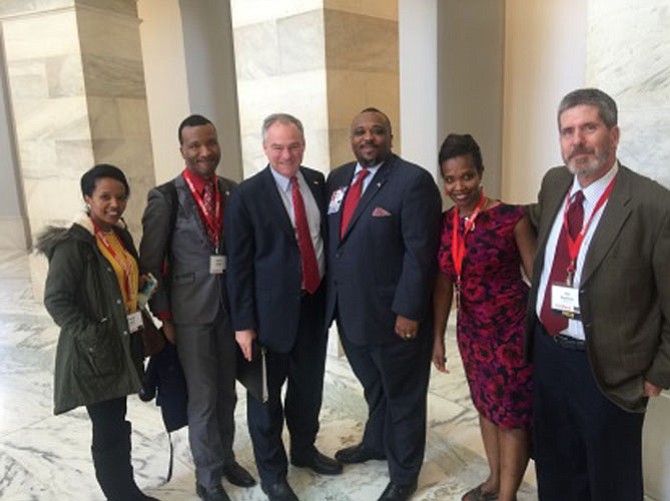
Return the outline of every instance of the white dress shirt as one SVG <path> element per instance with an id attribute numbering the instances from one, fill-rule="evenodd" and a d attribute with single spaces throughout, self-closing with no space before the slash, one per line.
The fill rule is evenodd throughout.
<path id="1" fill-rule="evenodd" d="M 607 203 L 603 204 L 594 215 L 593 212 L 597 203 L 618 171 L 620 165 L 616 160 L 613 167 L 603 176 L 585 188 L 581 187 L 575 175 L 569 192 L 569 196 L 560 207 L 556 216 L 546 245 L 544 257 L 544 264 L 539 284 L 536 306 L 536 312 L 539 318 L 554 260 L 555 253 L 563 222 L 564 213 L 568 200 L 572 200 L 577 191 L 582 190 L 584 197 L 583 205 L 584 211 L 584 225 L 593 216 L 578 253 L 573 281 L 573 287 L 579 290 L 584 261 L 589 249 L 590 243 L 595 232 Z M 581 320 L 568 319 L 568 327 L 560 333 L 582 340 L 586 338 Z"/>

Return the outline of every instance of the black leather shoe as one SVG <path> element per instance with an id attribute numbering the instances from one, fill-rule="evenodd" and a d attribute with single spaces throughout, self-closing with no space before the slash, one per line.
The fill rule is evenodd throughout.
<path id="1" fill-rule="evenodd" d="M 204 487 L 196 483 L 196 492 L 199 498 L 204 501 L 231 501 L 222 486 L 218 486 L 212 490 L 208 490 Z"/>
<path id="2" fill-rule="evenodd" d="M 268 497 L 270 501 L 299 501 L 299 499 L 285 479 L 276 483 L 270 485 L 262 484 L 261 486 L 263 491 Z"/>
<path id="3" fill-rule="evenodd" d="M 386 459 L 385 455 L 373 452 L 366 448 L 363 443 L 359 443 L 359 444 L 339 450 L 335 455 L 335 459 L 341 463 L 346 464 L 354 464 L 363 463 L 369 460 L 382 460 Z"/>
<path id="4" fill-rule="evenodd" d="M 417 482 L 407 485 L 400 485 L 390 481 L 389 483 L 378 500 L 379 501 L 408 501 L 417 488 Z"/>
<path id="5" fill-rule="evenodd" d="M 241 487 L 248 488 L 256 485 L 256 481 L 248 471 L 235 461 L 233 461 L 223 467 L 223 475 L 226 480 L 232 484 Z"/>
<path id="6" fill-rule="evenodd" d="M 342 473 L 343 469 L 342 464 L 337 461 L 322 454 L 318 450 L 314 449 L 313 453 L 309 456 L 305 457 L 293 457 L 290 463 L 297 467 L 308 468 L 319 474 L 326 475 L 338 475 Z"/>

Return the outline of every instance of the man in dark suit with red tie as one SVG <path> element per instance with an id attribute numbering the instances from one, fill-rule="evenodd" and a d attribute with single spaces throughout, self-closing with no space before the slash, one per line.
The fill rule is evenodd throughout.
<path id="1" fill-rule="evenodd" d="M 431 296 L 436 267 L 441 199 L 433 177 L 425 169 L 403 160 L 391 152 L 392 140 L 391 126 L 388 117 L 376 108 L 364 109 L 354 118 L 351 127 L 351 146 L 357 161 L 343 165 L 331 173 L 328 179 L 328 260 L 329 264 L 327 314 L 328 323 L 336 319 L 341 340 L 351 366 L 362 385 L 369 410 L 365 431 L 360 443 L 337 452 L 336 459 L 346 464 L 361 463 L 371 459 L 387 459 L 391 480 L 379 499 L 387 501 L 407 500 L 416 489 L 424 454 L 426 422 L 426 399 L 432 344 Z"/>
<path id="2" fill-rule="evenodd" d="M 615 101 L 599 89 L 579 89 L 563 97 L 558 110 L 559 136 L 564 165 L 550 170 L 544 177 L 537 203 L 530 212 L 538 231 L 538 243 L 527 315 L 527 353 L 532 355 L 534 366 L 533 438 L 540 500 L 579 500 L 638 501 L 643 499 L 641 448 L 642 425 L 648 399 L 670 385 L 670 191 L 618 163 L 616 153 L 620 135 Z"/>
<path id="3" fill-rule="evenodd" d="M 229 201 L 225 219 L 228 254 L 228 283 L 232 320 L 239 346 L 248 361 L 252 356 L 252 345 L 255 341 L 267 349 L 268 402 L 264 404 L 248 394 L 248 423 L 263 489 L 271 501 L 298 500 L 287 481 L 288 462 L 281 437 L 285 415 L 290 435 L 290 455 L 293 466 L 309 468 L 320 474 L 332 475 L 341 473 L 342 465 L 319 452 L 315 446 L 321 406 L 327 335 L 324 319 L 325 284 L 323 279 L 325 271 L 324 243 L 325 223 L 325 179 L 320 172 L 301 166 L 305 145 L 303 126 L 299 120 L 289 114 L 273 114 L 263 122 L 263 147 L 269 163 L 267 168 L 240 184 Z M 282 386 L 288 380 L 284 405 L 280 399 Z"/>

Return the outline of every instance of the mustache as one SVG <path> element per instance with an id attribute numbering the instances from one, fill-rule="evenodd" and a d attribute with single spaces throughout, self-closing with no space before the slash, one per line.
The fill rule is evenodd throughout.
<path id="1" fill-rule="evenodd" d="M 567 158 L 571 159 L 574 157 L 578 155 L 585 154 L 595 154 L 595 150 L 590 148 L 584 147 L 576 147 L 571 151 L 569 157 Z"/>

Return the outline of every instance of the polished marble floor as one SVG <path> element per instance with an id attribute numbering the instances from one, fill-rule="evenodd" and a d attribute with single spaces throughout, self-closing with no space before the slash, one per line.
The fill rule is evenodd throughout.
<path id="1" fill-rule="evenodd" d="M 86 413 L 81 409 L 59 416 L 52 415 L 52 380 L 53 358 L 58 332 L 42 306 L 33 300 L 28 271 L 28 257 L 22 252 L 0 251 L 0 425 L 0 498 L 4 501 L 55 500 L 102 500 L 103 496 L 96 483 L 89 454 L 90 426 Z M 412 500 L 437 501 L 458 500 L 467 489 L 479 483 L 487 473 L 477 422 L 454 344 L 452 324 L 449 338 L 450 374 L 433 373 L 428 401 L 429 415 L 426 456 L 417 491 Z M 193 466 L 190 458 L 185 429 L 172 434 L 175 452 L 174 478 L 166 484 L 164 480 L 168 465 L 169 445 L 158 410 L 153 403 L 144 403 L 131 396 L 128 415 L 133 424 L 133 459 L 138 483 L 147 493 L 166 501 L 195 500 Z M 366 411 L 360 387 L 344 358 L 328 357 L 321 428 L 318 445 L 322 451 L 332 455 L 340 447 L 356 443 L 360 438 Z M 347 467 L 340 477 L 320 477 L 305 470 L 290 468 L 288 480 L 303 501 L 364 501 L 377 499 L 388 480 L 385 462 L 373 461 L 363 465 Z M 256 474 L 246 423 L 244 396 L 242 391 L 236 413 L 238 427 L 236 446 L 237 459 Z M 232 500 L 266 500 L 259 487 L 242 489 L 223 483 Z M 537 500 L 531 463 L 519 496 L 520 501 Z"/>

